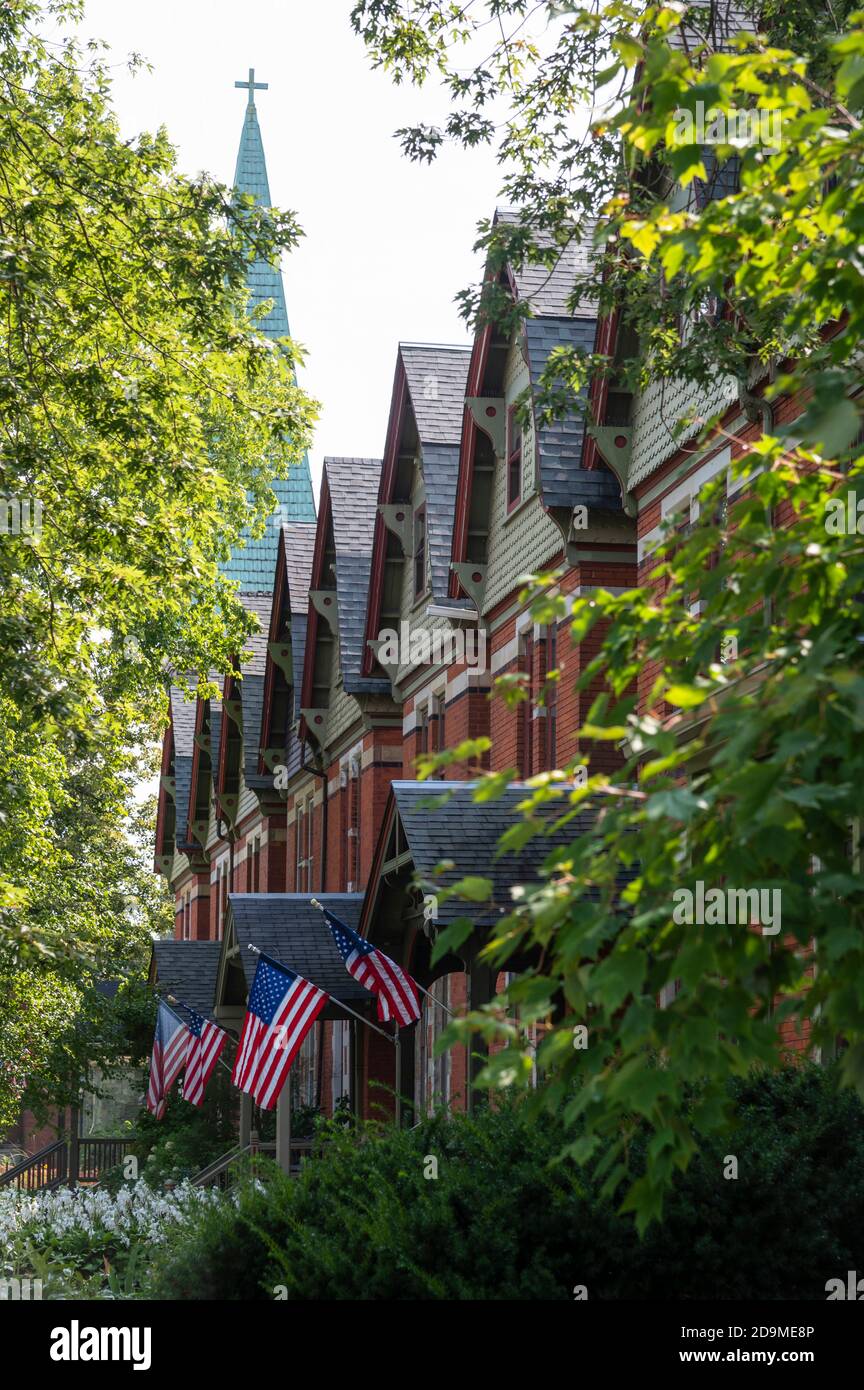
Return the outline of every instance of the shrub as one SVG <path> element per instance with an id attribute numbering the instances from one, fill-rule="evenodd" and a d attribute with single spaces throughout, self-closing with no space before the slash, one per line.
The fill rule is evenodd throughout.
<path id="1" fill-rule="evenodd" d="M 232 1197 L 176 1226 L 154 1260 L 151 1296 L 172 1299 L 264 1299 L 281 1286 L 289 1299 L 571 1299 L 575 1285 L 586 1285 L 590 1299 L 668 1298 L 824 1299 L 826 1280 L 864 1265 L 864 1110 L 853 1093 L 836 1091 L 836 1079 L 818 1067 L 793 1068 L 736 1085 L 738 1128 L 707 1145 L 674 1184 L 663 1219 L 640 1240 L 629 1217 L 621 1216 L 599 1194 L 599 1183 L 559 1155 L 566 1142 L 558 1120 L 539 1117 L 523 1103 L 470 1118 L 437 1116 L 411 1131 L 347 1132 L 333 1126 L 324 1157 L 307 1163 L 296 1180 L 271 1169 L 264 1184 L 245 1183 Z M 738 1179 L 723 1178 L 725 1159 L 737 1157 Z M 642 1137 L 633 1143 L 633 1162 L 639 1168 Z"/>

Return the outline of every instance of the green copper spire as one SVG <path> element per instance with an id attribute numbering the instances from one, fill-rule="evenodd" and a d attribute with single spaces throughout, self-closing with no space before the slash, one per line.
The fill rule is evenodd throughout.
<path id="1" fill-rule="evenodd" d="M 229 578 L 237 580 L 242 592 L 267 592 L 272 591 L 280 529 L 283 522 L 315 521 L 315 509 L 308 458 L 304 455 L 302 461 L 293 465 L 288 480 L 277 480 L 272 487 L 278 501 L 278 509 L 269 520 L 265 534 L 257 539 L 246 538 L 246 545 L 236 550 L 225 571 Z M 235 169 L 234 186 L 237 192 L 251 195 L 262 206 L 271 206 L 271 200 L 264 151 L 254 98 L 255 90 L 268 90 L 268 83 L 255 82 L 254 69 L 249 69 L 248 81 L 235 81 L 235 88 L 248 89 L 248 100 Z M 259 330 L 273 339 L 289 335 L 289 327 L 282 275 L 278 267 L 259 259 L 249 269 L 250 310 L 265 301 L 272 301 L 272 306 L 263 319 L 258 320 Z"/>

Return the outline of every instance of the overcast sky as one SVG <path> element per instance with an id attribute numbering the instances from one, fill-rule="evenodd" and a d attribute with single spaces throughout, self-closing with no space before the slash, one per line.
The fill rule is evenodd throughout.
<path id="1" fill-rule="evenodd" d="M 191 175 L 204 169 L 226 182 L 232 181 L 247 94 L 232 85 L 252 68 L 270 90 L 256 93 L 272 199 L 297 214 L 306 237 L 283 265 L 291 331 L 309 354 L 300 382 L 323 406 L 311 458 L 316 491 L 324 454 L 381 457 L 398 340 L 464 343 L 468 337 L 453 300 L 457 291 L 476 279 L 480 268 L 472 251 L 477 220 L 493 211 L 501 175 L 491 150 L 450 151 L 432 166 L 414 166 L 402 154 L 392 132 L 418 118 L 436 121 L 446 109 L 446 95 L 438 89 L 395 88 L 386 73 L 372 70 L 364 46 L 349 27 L 350 0 L 88 0 L 84 33 L 110 42 L 115 104 L 124 133 L 165 125 L 178 149 L 180 166 Z M 124 65 L 130 52 L 142 53 L 154 70 L 131 76 Z"/>

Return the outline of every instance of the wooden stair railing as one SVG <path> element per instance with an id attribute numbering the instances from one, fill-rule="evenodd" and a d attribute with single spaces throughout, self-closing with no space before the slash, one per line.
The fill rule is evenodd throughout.
<path id="1" fill-rule="evenodd" d="M 82 1184 L 92 1185 L 98 1183 L 106 1172 L 120 1163 L 131 1146 L 130 1141 L 114 1138 L 82 1137 L 70 1142 L 64 1139 L 57 1140 L 0 1174 L 0 1187 L 14 1187 L 18 1190 L 31 1192 L 55 1189 L 65 1183 L 73 1187 Z"/>

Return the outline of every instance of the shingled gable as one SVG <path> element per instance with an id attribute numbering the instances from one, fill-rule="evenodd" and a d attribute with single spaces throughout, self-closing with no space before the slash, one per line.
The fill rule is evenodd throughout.
<path id="1" fill-rule="evenodd" d="M 221 697 L 208 700 L 198 700 L 196 706 L 196 716 L 188 811 L 189 834 L 203 849 L 206 845 L 214 770 L 218 771 L 223 714 Z M 220 679 L 217 673 L 211 673 L 210 679 L 217 685 Z"/>
<path id="2" fill-rule="evenodd" d="M 361 934 L 369 936 L 375 913 L 376 881 L 388 859 L 388 842 L 392 844 L 397 818 L 400 852 L 410 855 L 412 870 L 430 891 L 433 883 L 443 891 L 468 875 L 492 879 L 493 889 L 489 902 L 469 904 L 456 898 L 438 904 L 438 927 L 467 916 L 479 927 L 490 926 L 513 908 L 512 886 L 541 882 L 543 863 L 553 850 L 566 846 L 591 830 L 594 820 L 590 813 L 579 814 L 563 828 L 533 837 L 518 853 L 507 853 L 496 859 L 500 839 L 505 830 L 522 820 L 519 806 L 529 794 L 524 784 L 511 783 L 498 798 L 480 803 L 473 799 L 477 783 L 447 781 L 392 781 L 361 920 Z M 569 807 L 565 795 L 537 811 L 538 817 L 552 824 Z M 444 862 L 452 865 L 441 873 L 435 870 Z"/>
<path id="3" fill-rule="evenodd" d="M 369 675 L 375 668 L 375 657 L 369 642 L 375 640 L 382 628 L 398 617 L 402 567 L 410 559 L 399 537 L 386 525 L 382 509 L 405 503 L 404 522 L 410 517 L 410 497 L 415 468 L 419 461 L 425 496 L 432 600 L 447 603 L 452 535 L 470 348 L 466 347 L 402 343 L 398 349 L 374 534 L 368 612 L 365 634 L 364 672 Z"/>
<path id="4" fill-rule="evenodd" d="M 362 658 L 375 516 L 381 468 L 381 460 L 362 458 L 326 458 L 324 464 L 310 591 L 304 671 L 302 707 L 322 709 L 328 704 L 334 651 L 338 644 L 339 671 L 346 694 L 390 694 L 390 682 L 362 674 Z M 320 734 L 317 729 L 308 729 L 305 717 L 301 723 L 301 733 Z"/>
<path id="5" fill-rule="evenodd" d="M 175 852 L 184 853 L 191 847 L 188 820 L 188 812 L 193 766 L 196 701 L 185 699 L 181 689 L 173 684 L 169 689 L 169 720 L 164 742 L 157 815 L 157 849 L 156 868 L 167 873 Z"/>
<path id="6" fill-rule="evenodd" d="M 259 957 L 248 948 L 251 944 L 326 991 L 336 1000 L 344 1000 L 353 1008 L 370 1003 L 371 996 L 347 971 L 324 919 L 318 909 L 311 904 L 309 895 L 280 893 L 258 894 L 229 894 L 225 934 L 221 946 L 216 993 L 218 1016 L 228 1021 L 244 1009 Z M 318 900 L 349 926 L 357 928 L 363 899 L 361 894 L 319 893 Z M 332 1003 L 319 1015 L 324 1019 L 343 1020 L 347 1014 Z"/>
<path id="7" fill-rule="evenodd" d="M 560 347 L 594 351 L 598 332 L 597 306 L 587 298 L 570 306 L 578 283 L 590 270 L 595 222 L 588 218 L 568 246 L 559 250 L 552 265 L 509 265 L 501 272 L 500 281 L 529 312 L 520 329 L 522 352 L 528 364 L 531 384 L 535 386 L 552 353 Z M 539 498 L 567 539 L 573 510 L 578 505 L 612 517 L 623 512 L 622 491 L 617 479 L 593 450 L 589 452 L 592 466 L 586 467 L 587 403 L 581 396 L 567 415 L 547 423 L 535 412 L 535 449 Z M 497 465 L 491 435 L 478 426 L 478 418 L 468 409 L 463 427 L 451 567 L 467 562 L 483 564 L 493 473 Z M 503 367 L 510 340 L 492 323 L 479 327 L 472 351 L 467 388 L 468 398 L 501 398 Z M 502 208 L 495 213 L 495 222 L 517 223 L 519 213 Z M 450 579 L 450 596 L 455 598 L 464 592 L 455 570 Z M 542 247 L 545 238 L 539 233 L 535 238 Z"/>
<path id="8" fill-rule="evenodd" d="M 444 973 L 478 967 L 485 981 L 478 980 L 477 1004 L 494 994 L 494 973 L 478 959 L 491 927 L 514 908 L 513 886 L 542 883 L 544 862 L 556 850 L 565 849 L 581 836 L 592 833 L 594 820 L 589 812 L 578 814 L 562 828 L 551 827 L 569 808 L 566 784 L 561 787 L 562 796 L 538 811 L 538 817 L 548 823 L 549 833 L 537 835 L 518 852 L 497 856 L 501 834 L 522 820 L 519 805 L 528 795 L 524 784 L 510 784 L 499 798 L 484 802 L 474 801 L 475 783 L 395 781 L 391 784 L 357 930 L 413 973 L 426 988 Z M 460 948 L 432 965 L 431 953 L 435 932 L 460 919 L 468 919 L 475 929 Z M 471 903 L 456 898 L 443 902 L 439 893 L 468 875 L 492 879 L 492 894 L 488 902 Z M 425 921 L 423 895 L 437 894 L 434 922 Z M 528 958 L 515 960 L 510 968 L 523 969 L 532 962 Z M 634 871 L 621 871 L 622 889 Z"/>
<path id="9" fill-rule="evenodd" d="M 241 780 L 257 774 L 263 706 L 263 693 L 267 638 L 273 596 L 268 593 L 239 594 L 243 607 L 257 619 L 258 626 L 244 643 L 245 656 L 239 664 L 240 677 L 230 674 L 225 677 L 222 704 L 223 720 L 220 742 L 216 791 L 219 805 L 229 821 L 233 821 L 239 802 Z"/>
<path id="10" fill-rule="evenodd" d="M 300 765 L 302 749 L 296 731 L 299 724 L 308 615 L 308 597 L 314 552 L 316 527 L 308 523 L 291 523 L 283 526 L 277 558 L 277 570 L 268 637 L 259 761 L 257 775 L 248 779 L 250 787 L 272 787 L 274 766 L 278 762 L 292 771 Z"/>
<path id="11" fill-rule="evenodd" d="M 172 995 L 205 1016 L 210 1017 L 214 1011 L 217 976 L 222 943 L 213 941 L 159 939 L 153 942 L 148 980 L 150 984 L 163 998 Z"/>

